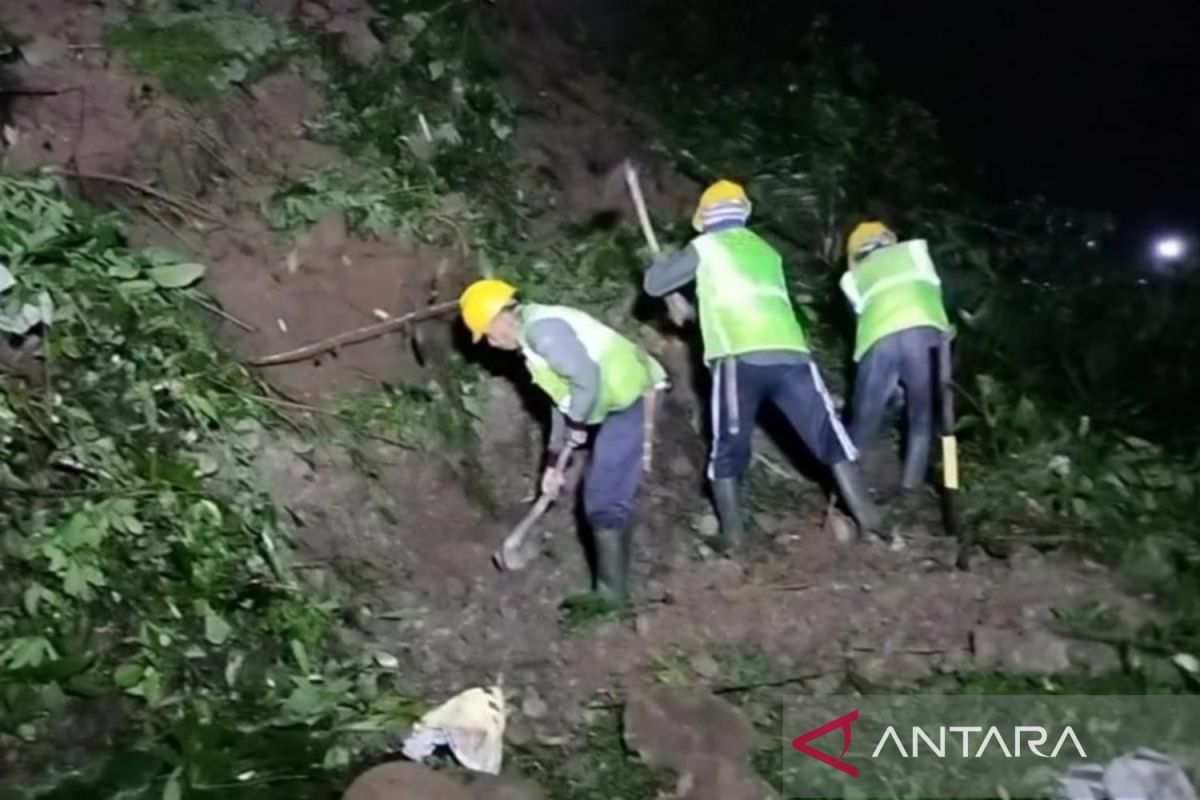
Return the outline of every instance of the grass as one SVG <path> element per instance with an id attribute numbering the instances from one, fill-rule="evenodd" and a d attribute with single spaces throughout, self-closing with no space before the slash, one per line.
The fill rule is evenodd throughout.
<path id="1" fill-rule="evenodd" d="M 208 98 L 216 94 L 219 88 L 217 81 L 223 63 L 228 55 L 214 35 L 198 22 L 181 22 L 164 27 L 157 26 L 146 20 L 137 20 L 126 28 L 117 31 L 110 37 L 110 44 L 128 57 L 132 65 L 139 71 L 159 78 L 168 92 L 187 100 L 198 100 Z"/>

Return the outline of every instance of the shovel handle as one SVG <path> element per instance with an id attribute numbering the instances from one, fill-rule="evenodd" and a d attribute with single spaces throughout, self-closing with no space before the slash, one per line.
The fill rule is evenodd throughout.
<path id="1" fill-rule="evenodd" d="M 627 159 L 624 166 L 626 180 L 636 211 L 644 238 L 648 247 L 656 257 L 662 253 L 651 223 L 637 173 L 631 161 Z M 672 293 L 665 298 L 673 322 L 680 325 L 694 316 L 691 306 L 683 296 L 677 293 Z"/>
<path id="2" fill-rule="evenodd" d="M 525 540 L 535 524 L 545 513 L 553 501 L 557 498 L 557 494 L 547 494 L 543 493 L 518 524 L 505 539 L 501 547 L 493 556 L 494 563 L 502 570 L 522 569 L 526 561 L 521 555 Z M 566 469 L 574 446 L 568 442 L 559 453 L 554 464 L 554 469 L 561 473 Z"/>

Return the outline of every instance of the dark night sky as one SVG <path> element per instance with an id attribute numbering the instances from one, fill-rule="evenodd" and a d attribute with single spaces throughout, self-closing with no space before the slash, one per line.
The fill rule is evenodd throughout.
<path id="1" fill-rule="evenodd" d="M 891 90 L 919 101 L 939 117 L 946 142 L 963 167 L 982 170 L 988 186 L 1002 196 L 1042 191 L 1054 199 L 1080 207 L 1117 212 L 1127 235 L 1141 236 L 1160 228 L 1174 226 L 1200 234 L 1200 3 L 1195 0 L 1146 0 L 1113 4 L 1022 0 L 927 0 L 915 1 L 859 0 L 836 5 L 849 33 L 864 43 Z"/>

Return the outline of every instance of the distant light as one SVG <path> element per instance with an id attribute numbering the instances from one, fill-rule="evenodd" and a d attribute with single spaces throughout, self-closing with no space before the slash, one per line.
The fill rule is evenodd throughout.
<path id="1" fill-rule="evenodd" d="M 1154 248 L 1156 256 L 1161 259 L 1174 261 L 1180 259 L 1186 254 L 1187 248 L 1185 241 L 1181 237 L 1175 236 L 1169 236 L 1158 239 L 1155 243 Z"/>

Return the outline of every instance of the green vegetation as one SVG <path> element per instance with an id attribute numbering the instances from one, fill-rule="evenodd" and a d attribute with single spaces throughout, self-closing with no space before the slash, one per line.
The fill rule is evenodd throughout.
<path id="1" fill-rule="evenodd" d="M 391 672 L 377 668 L 368 655 L 339 662 L 329 645 L 336 607 L 302 593 L 290 571 L 285 524 L 256 483 L 253 456 L 267 433 L 255 387 L 243 368 L 215 347 L 187 301 L 203 268 L 159 251 L 129 251 L 113 219 L 91 215 L 59 198 L 52 182 L 0 179 L 0 245 L 12 283 L 4 295 L 6 324 L 40 322 L 46 359 L 43 375 L 27 380 L 0 374 L 0 527 L 4 532 L 0 593 L 0 725 L 5 750 L 39 759 L 38 743 L 91 714 L 113 714 L 113 733 L 136 754 L 108 767 L 153 785 L 184 788 L 276 780 L 281 758 L 289 775 L 344 767 L 354 752 L 331 732 L 345 725 L 362 732 L 407 723 L 413 710 Z M 77 787 L 119 778 L 101 773 L 77 778 Z M 39 779 L 53 778 L 45 763 L 37 763 Z M 275 752 L 259 764 L 254 753 Z"/>
<path id="2" fill-rule="evenodd" d="M 243 11 L 219 6 L 201 11 L 173 12 L 149 12 L 136 18 L 127 26 L 111 32 L 109 44 L 125 54 L 137 70 L 160 79 L 168 91 L 184 99 L 195 100 L 211 97 L 231 84 L 243 83 L 260 75 L 281 61 L 297 43 L 284 26 Z"/>

